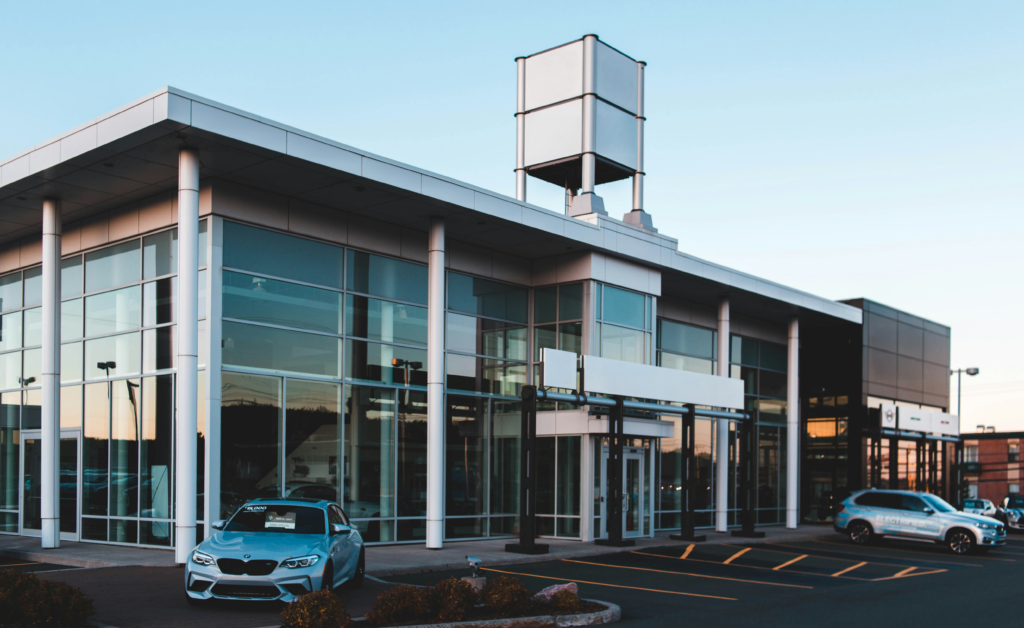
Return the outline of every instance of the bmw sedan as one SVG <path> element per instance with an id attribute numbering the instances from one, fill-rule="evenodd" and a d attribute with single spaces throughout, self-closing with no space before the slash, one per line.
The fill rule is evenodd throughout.
<path id="1" fill-rule="evenodd" d="M 840 504 L 834 519 L 835 530 L 848 535 L 853 544 L 864 544 L 883 537 L 890 537 L 929 541 L 944 545 L 957 554 L 986 551 L 990 548 L 1006 544 L 1006 528 L 1001 522 L 989 517 L 961 512 L 937 496 L 925 492 L 873 490 L 856 492 Z"/>
<path id="2" fill-rule="evenodd" d="M 358 589 L 362 584 L 365 572 L 365 555 L 362 538 L 337 504 L 325 500 L 297 499 L 259 499 L 245 503 L 229 521 L 216 521 L 211 525 L 215 532 L 194 549 L 186 566 L 184 583 L 188 602 L 196 603 L 212 599 L 278 600 L 288 602 L 309 591 L 334 588 L 343 585 Z"/>

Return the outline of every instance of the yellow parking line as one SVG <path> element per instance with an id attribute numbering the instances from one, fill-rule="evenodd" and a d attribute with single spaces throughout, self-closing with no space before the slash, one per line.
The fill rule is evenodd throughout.
<path id="1" fill-rule="evenodd" d="M 946 572 L 949 570 L 943 569 L 933 569 L 935 570 L 923 571 L 917 571 L 913 573 L 908 573 L 905 571 L 892 576 L 874 579 L 877 581 L 889 580 L 899 578 L 907 578 Z M 907 575 L 900 575 L 905 574 Z"/>
<path id="2" fill-rule="evenodd" d="M 790 560 L 773 568 L 774 571 L 778 571 L 799 561 L 807 557 L 809 555 L 804 554 Z"/>
<path id="3" fill-rule="evenodd" d="M 841 576 L 847 573 L 870 563 L 866 562 L 860 562 L 860 563 L 846 568 L 842 570 L 831 575 L 831 577 L 836 577 Z M 909 569 L 914 569 L 913 567 Z"/>
<path id="4" fill-rule="evenodd" d="M 734 560 L 740 556 L 748 552 L 753 548 L 745 548 L 734 554 L 724 561 L 723 560 L 723 564 L 730 564 Z"/>
<path id="5" fill-rule="evenodd" d="M 823 549 L 822 551 L 847 555 L 852 556 L 859 556 L 892 559 L 908 559 L 907 557 L 901 556 L 898 557 L 881 554 L 869 554 L 858 551 L 854 552 Z M 930 559 L 919 559 L 925 562 L 941 564 L 976 567 L 983 567 L 983 565 L 967 563 L 938 560 Z M 812 542 L 834 545 L 849 548 L 856 547 L 837 543 L 833 543 L 817 541 Z M 785 547 L 793 547 L 797 549 L 807 549 L 794 546 L 789 546 L 781 544 L 775 544 L 776 546 Z M 846 559 L 838 559 L 830 557 L 822 556 L 822 558 L 829 558 L 835 560 L 848 560 Z M 880 565 L 886 563 L 876 563 Z"/>
<path id="6" fill-rule="evenodd" d="M 730 601 L 738 601 L 738 598 L 734 598 L 692 593 L 662 590 L 604 583 L 537 575 L 535 574 L 521 573 L 498 570 L 489 568 L 481 568 L 481 570 L 510 575 L 523 576 L 567 582 L 572 582 L 617 588 L 672 594 L 685 596 Z"/>
<path id="7" fill-rule="evenodd" d="M 690 544 L 686 549 L 680 558 L 681 559 L 685 560 L 690 554 L 693 550 L 695 546 L 694 544 Z"/>
<path id="8" fill-rule="evenodd" d="M 637 551 L 633 551 L 630 553 L 673 560 L 679 560 L 675 556 L 649 553 Z M 806 572 L 790 569 L 787 573 L 813 576 L 820 577 L 830 577 L 826 574 L 813 572 Z M 732 568 L 744 568 L 762 570 L 772 570 L 772 568 L 753 565 L 735 564 L 729 566 Z M 696 562 L 722 566 L 723 562 L 690 558 L 688 562 Z M 842 578 L 863 581 L 870 581 L 872 579 L 847 576 L 838 576 Z"/>
<path id="9" fill-rule="evenodd" d="M 561 559 L 566 562 L 614 568 L 646 571 L 650 572 L 681 575 L 727 581 L 785 587 L 790 588 L 812 589 L 815 587 L 809 586 L 759 581 L 692 573 L 667 570 L 605 564 L 568 559 Z"/>
<path id="10" fill-rule="evenodd" d="M 916 569 L 916 567 L 909 567 L 893 575 L 892 578 L 899 578 L 904 576 L 908 574 Z"/>
<path id="11" fill-rule="evenodd" d="M 933 555 L 933 552 L 916 550 L 907 548 L 887 548 L 889 551 L 907 553 L 921 555 Z M 995 561 L 1002 562 L 1018 562 L 1014 559 L 1003 559 L 991 557 L 984 557 L 975 555 L 970 557 L 973 560 Z M 813 543 L 825 544 L 843 546 L 842 544 L 828 541 L 822 541 L 814 540 Z M 963 564 L 961 563 L 949 563 L 952 564 Z"/>

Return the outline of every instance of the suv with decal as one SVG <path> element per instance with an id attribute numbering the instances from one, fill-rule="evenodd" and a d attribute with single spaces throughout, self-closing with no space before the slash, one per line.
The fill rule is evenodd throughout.
<path id="1" fill-rule="evenodd" d="M 1021 531 L 1024 530 L 1024 495 L 1016 494 L 1012 494 L 1005 497 L 1000 504 L 994 517 L 1006 524 L 1009 529 Z"/>
<path id="2" fill-rule="evenodd" d="M 942 499 L 930 493 L 873 489 L 854 493 L 838 506 L 834 526 L 837 531 L 848 535 L 854 544 L 866 544 L 879 538 L 888 537 L 928 540 L 944 545 L 957 554 L 986 551 L 992 547 L 1004 545 L 1006 541 L 1006 528 L 1000 521 L 984 516 L 960 512 Z"/>

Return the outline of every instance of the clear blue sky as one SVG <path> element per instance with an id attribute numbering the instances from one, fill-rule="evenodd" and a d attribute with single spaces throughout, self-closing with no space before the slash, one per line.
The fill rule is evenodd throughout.
<path id="1" fill-rule="evenodd" d="M 515 58 L 592 33 L 647 63 L 646 207 L 660 230 L 680 239 L 681 250 L 836 300 L 863 295 L 953 327 L 953 365 L 981 367 L 982 374 L 964 384 L 963 430 L 980 423 L 1024 430 L 1024 11 L 1022 2 L 872 2 L 851 2 L 239 2 L 7 2 L 0 41 L 0 156 L 12 154 L 167 84 L 319 134 L 507 194 L 514 194 Z M 530 201 L 554 209 L 562 208 L 562 191 L 531 180 Z M 628 187 L 614 184 L 599 190 L 614 216 L 629 210 Z"/>

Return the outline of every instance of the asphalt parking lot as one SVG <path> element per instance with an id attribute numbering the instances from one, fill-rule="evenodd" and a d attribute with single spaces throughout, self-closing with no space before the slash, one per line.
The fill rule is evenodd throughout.
<path id="1" fill-rule="evenodd" d="M 622 606 L 623 626 L 665 626 L 704 621 L 716 626 L 886 626 L 899 624 L 920 626 L 981 625 L 987 622 L 1005 622 L 1016 626 L 1020 616 L 1018 582 L 1024 573 L 1024 538 L 1015 537 L 1004 547 L 982 556 L 957 557 L 937 546 L 895 542 L 866 547 L 856 547 L 838 537 L 788 544 L 745 544 L 672 547 L 603 555 L 582 560 L 561 560 L 484 569 L 487 576 L 510 574 L 521 578 L 533 591 L 558 582 L 576 581 L 583 597 L 608 601 Z M 389 581 L 427 585 L 446 575 L 467 575 L 460 571 L 396 576 Z"/>

